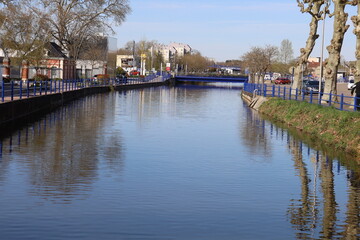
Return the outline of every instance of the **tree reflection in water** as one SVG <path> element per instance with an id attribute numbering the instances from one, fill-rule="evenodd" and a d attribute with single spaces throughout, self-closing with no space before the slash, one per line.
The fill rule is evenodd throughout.
<path id="1" fill-rule="evenodd" d="M 359 239 L 359 187 L 359 166 L 353 163 L 351 165 L 332 159 L 320 152 L 309 148 L 304 149 L 304 143 L 289 134 L 290 140 L 288 142 L 290 151 L 293 157 L 294 167 L 300 180 L 301 191 L 299 195 L 300 199 L 291 199 L 287 214 L 289 219 L 295 231 L 296 239 Z M 348 178 L 348 202 L 346 207 L 346 211 L 341 211 L 341 206 L 337 203 L 336 198 L 334 174 L 335 169 L 334 166 L 335 161 L 338 165 L 337 170 L 340 171 L 340 164 L 344 164 L 347 169 L 351 173 Z M 341 212 L 346 212 L 346 221 L 342 222 Z M 311 167 L 310 169 L 306 161 L 310 160 L 309 164 Z"/>
<path id="2" fill-rule="evenodd" d="M 40 120 L 29 125 L 10 136 L 1 140 L 1 157 L 0 179 L 4 175 L 11 160 L 18 161 L 29 173 L 29 181 L 33 186 L 31 194 L 49 199 L 57 202 L 66 203 L 74 197 L 81 198 L 85 197 L 97 175 L 99 160 L 117 159 L 107 163 L 110 169 L 121 170 L 123 165 L 122 158 L 122 141 L 120 132 L 113 132 L 107 135 L 105 119 L 113 122 L 115 107 L 115 94 L 100 94 L 95 96 L 90 96 L 64 106 L 53 112 L 48 114 Z M 117 157 L 107 157 L 111 155 Z"/>
<path id="3" fill-rule="evenodd" d="M 264 156 L 273 155 L 270 142 L 272 138 L 280 139 L 287 142 L 289 150 L 292 156 L 295 171 L 300 181 L 300 188 L 299 198 L 290 199 L 290 203 L 287 212 L 287 216 L 289 221 L 292 225 L 296 239 L 360 239 L 359 227 L 360 221 L 360 166 L 352 159 L 348 160 L 340 155 L 340 160 L 333 159 L 328 156 L 322 151 L 312 149 L 319 149 L 319 144 L 315 144 L 307 138 L 304 138 L 295 131 L 287 130 L 280 124 L 275 125 L 267 122 L 258 116 L 257 112 L 248 109 L 247 116 L 247 126 L 241 128 L 242 137 L 247 144 L 255 149 L 262 146 Z M 346 206 L 336 202 L 336 193 L 340 199 L 342 193 L 339 189 L 335 192 L 335 171 L 340 172 L 341 167 L 347 169 L 347 191 L 348 197 Z M 337 167 L 334 166 L 336 162 Z"/>

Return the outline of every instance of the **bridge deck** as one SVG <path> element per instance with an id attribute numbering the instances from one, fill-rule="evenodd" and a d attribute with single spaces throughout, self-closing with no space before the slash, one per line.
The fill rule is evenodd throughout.
<path id="1" fill-rule="evenodd" d="M 175 79 L 177 81 L 190 81 L 209 82 L 237 82 L 241 83 L 249 81 L 247 77 L 236 77 L 218 76 L 176 76 Z"/>

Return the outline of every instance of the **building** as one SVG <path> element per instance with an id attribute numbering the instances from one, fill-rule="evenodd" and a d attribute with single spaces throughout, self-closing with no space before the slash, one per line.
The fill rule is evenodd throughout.
<path id="1" fill-rule="evenodd" d="M 188 44 L 178 43 L 173 42 L 168 45 L 160 44 L 156 46 L 155 45 L 155 50 L 156 50 L 162 54 L 163 58 L 165 63 L 170 63 L 177 57 L 181 57 L 187 54 L 191 53 L 192 49 Z"/>
<path id="2" fill-rule="evenodd" d="M 54 42 L 49 42 L 45 47 L 45 51 L 43 59 L 38 61 L 34 61 L 30 62 L 28 76 L 31 80 L 35 75 L 40 74 L 47 75 L 49 78 L 54 79 L 58 78 L 65 79 L 73 79 L 75 76 L 75 61 L 70 59 L 64 52 L 59 45 Z M 20 78 L 21 66 L 10 65 L 10 78 Z M 10 54 L 10 60 L 17 57 L 13 54 Z M 0 58 L 2 65 L 2 61 L 5 56 L 2 55 Z M 1 51 L 0 54 L 3 54 Z"/>
<path id="3" fill-rule="evenodd" d="M 107 55 L 109 47 L 109 43 L 108 38 L 101 37 L 94 46 L 98 46 L 88 49 L 84 49 L 80 55 L 77 61 L 69 57 L 67 52 L 62 49 L 56 42 L 50 42 L 46 45 L 43 59 L 30 62 L 28 77 L 31 79 L 37 74 L 47 75 L 50 79 L 66 79 L 85 78 L 89 78 L 96 74 L 107 74 Z M 10 65 L 10 78 L 20 78 L 21 66 L 16 66 Z M 0 62 L 1 64 L 4 57 L 1 51 L 0 54 Z M 10 55 L 10 60 L 17 56 Z"/>
<path id="4" fill-rule="evenodd" d="M 135 62 L 134 57 L 133 55 L 117 55 L 116 58 L 116 66 L 117 68 L 120 67 L 124 69 L 125 71 L 129 72 L 133 70 L 136 70 Z"/>

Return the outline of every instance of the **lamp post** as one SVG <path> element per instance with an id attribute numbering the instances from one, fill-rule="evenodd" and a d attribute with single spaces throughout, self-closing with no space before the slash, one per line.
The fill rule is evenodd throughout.
<path id="1" fill-rule="evenodd" d="M 322 29 L 322 39 L 321 50 L 320 67 L 320 72 L 319 89 L 319 96 L 320 96 L 322 84 L 323 74 L 323 64 L 324 46 L 324 42 L 325 26 L 325 22 L 326 16 L 328 9 L 328 8 L 330 4 L 329 0 L 325 0 L 324 18 L 323 20 Z"/>

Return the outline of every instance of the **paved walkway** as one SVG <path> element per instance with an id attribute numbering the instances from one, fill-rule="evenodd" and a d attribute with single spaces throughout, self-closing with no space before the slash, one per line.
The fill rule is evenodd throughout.
<path id="1" fill-rule="evenodd" d="M 62 91 L 62 86 L 61 84 L 59 89 L 57 84 L 56 92 L 50 92 L 50 91 L 49 87 L 46 92 L 45 92 L 44 88 L 41 93 L 40 95 L 40 91 L 37 87 L 35 95 L 34 94 L 33 86 L 29 88 L 29 98 L 31 98 L 37 96 L 41 96 L 48 95 L 56 94 L 64 92 L 77 91 L 75 90 L 83 89 L 83 87 L 79 87 L 71 83 L 68 83 L 65 87 L 64 91 Z M 136 79 L 129 79 L 127 83 L 123 84 L 109 85 L 99 86 L 101 85 L 89 86 L 84 88 L 101 87 L 122 86 L 137 85 L 147 83 L 163 82 L 163 78 L 161 77 L 156 77 L 156 78 L 146 81 L 140 81 Z M 23 93 L 21 98 L 20 99 L 19 93 L 15 94 L 12 100 L 11 96 L 8 96 L 4 97 L 4 101 L 2 101 L 0 92 L 0 104 L 3 103 L 9 102 L 22 99 L 27 99 L 27 93 L 25 88 L 23 88 Z M 65 90 L 65 89 L 69 89 L 70 90 Z"/>

